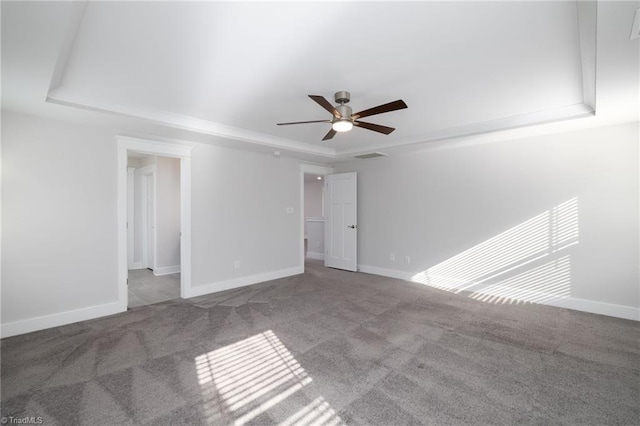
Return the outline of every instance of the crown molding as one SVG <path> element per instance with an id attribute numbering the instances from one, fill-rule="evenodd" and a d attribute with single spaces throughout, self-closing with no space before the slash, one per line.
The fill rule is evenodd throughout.
<path id="1" fill-rule="evenodd" d="M 105 104 L 64 93 L 61 87 L 49 93 L 46 99 L 47 102 L 86 110 L 112 114 L 143 120 L 168 127 L 250 143 L 307 154 L 311 154 L 329 158 L 336 158 L 336 149 L 306 144 L 301 142 L 234 127 L 210 121 L 173 113 L 128 106 Z"/>
<path id="2" fill-rule="evenodd" d="M 375 151 L 380 151 L 422 144 L 426 144 L 447 141 L 455 141 L 498 132 L 563 121 L 594 116 L 596 112 L 587 105 L 581 103 L 572 105 L 503 118 L 433 131 L 417 137 L 407 138 L 398 140 L 391 144 L 383 144 L 370 147 L 366 149 L 358 149 L 338 151 L 335 158 L 351 157 Z"/>

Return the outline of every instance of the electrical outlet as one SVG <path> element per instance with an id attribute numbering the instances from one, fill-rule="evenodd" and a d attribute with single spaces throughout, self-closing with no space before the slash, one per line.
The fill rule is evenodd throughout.
<path id="1" fill-rule="evenodd" d="M 240 261 L 238 260 L 237 259 L 234 263 L 234 269 L 239 269 L 240 267 Z"/>
<path id="2" fill-rule="evenodd" d="M 395 261 L 395 255 L 394 253 L 390 253 L 389 258 L 390 261 Z"/>
<path id="3" fill-rule="evenodd" d="M 404 261 L 404 263 L 409 264 L 410 262 L 410 258 L 409 256 L 405 256 Z"/>

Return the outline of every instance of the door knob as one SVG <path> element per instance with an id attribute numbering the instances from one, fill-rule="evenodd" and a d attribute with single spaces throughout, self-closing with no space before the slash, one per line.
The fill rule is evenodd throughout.
<path id="1" fill-rule="evenodd" d="M 357 229 L 357 225 L 352 225 L 348 226 L 348 228 L 355 229 Z"/>

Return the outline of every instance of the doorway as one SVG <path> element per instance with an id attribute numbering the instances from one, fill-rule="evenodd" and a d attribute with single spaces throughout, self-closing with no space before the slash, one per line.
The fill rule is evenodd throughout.
<path id="1" fill-rule="evenodd" d="M 325 254 L 324 239 L 324 222 L 325 218 L 324 203 L 324 176 L 331 174 L 334 169 L 330 167 L 306 164 L 301 164 L 300 169 L 301 207 L 300 205 L 301 219 L 301 230 L 302 238 L 300 250 L 301 256 L 301 265 L 305 268 L 305 262 L 322 262 Z"/>
<path id="2" fill-rule="evenodd" d="M 191 147 L 179 144 L 158 142 L 134 138 L 118 136 L 118 262 L 119 266 L 118 295 L 119 310 L 124 311 L 130 306 L 137 306 L 180 297 L 187 297 L 191 289 L 191 214 L 190 210 L 191 196 Z M 164 295 L 147 296 L 147 300 L 137 300 L 129 290 L 133 280 L 140 280 L 147 289 L 157 286 L 165 288 Z M 165 294 L 168 287 L 173 287 L 173 293 Z M 171 169 L 171 173 L 165 173 L 167 166 Z"/>
<path id="3" fill-rule="evenodd" d="M 322 175 L 304 173 L 304 218 L 305 262 L 307 259 L 324 260 L 324 180 Z"/>
<path id="4" fill-rule="evenodd" d="M 175 158 L 137 153 L 129 150 L 127 160 L 129 175 L 133 169 L 133 177 L 128 186 L 128 241 L 133 241 L 128 246 L 128 308 L 137 307 L 174 299 L 180 297 L 180 160 Z"/>

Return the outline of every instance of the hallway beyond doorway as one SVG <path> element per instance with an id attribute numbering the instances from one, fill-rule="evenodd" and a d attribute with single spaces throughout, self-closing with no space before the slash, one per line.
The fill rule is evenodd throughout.
<path id="1" fill-rule="evenodd" d="M 155 276 L 151 270 L 147 269 L 139 269 L 137 270 L 129 270 L 128 301 L 128 307 L 131 308 L 153 304 L 169 300 L 180 298 L 180 273 L 159 276 Z"/>

